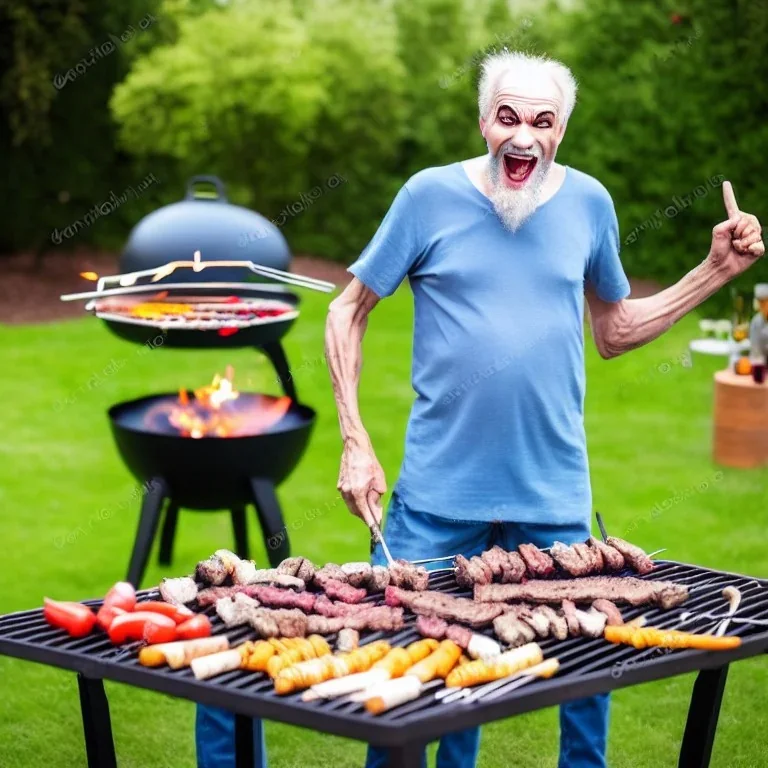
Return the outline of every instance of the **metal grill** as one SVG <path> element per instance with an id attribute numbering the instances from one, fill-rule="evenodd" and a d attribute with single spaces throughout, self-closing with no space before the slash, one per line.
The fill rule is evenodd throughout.
<path id="1" fill-rule="evenodd" d="M 90 678 L 110 679 L 221 707 L 240 714 L 268 718 L 385 746 L 401 747 L 410 742 L 426 742 L 451 731 L 629 685 L 698 670 L 711 669 L 768 651 L 768 626 L 732 622 L 726 634 L 740 636 L 743 644 L 733 651 L 712 653 L 690 650 L 635 649 L 628 646 L 610 644 L 601 639 L 540 640 L 545 657 L 557 657 L 561 663 L 557 676 L 547 680 L 536 680 L 508 692 L 503 686 L 487 697 L 467 704 L 460 701 L 445 703 L 434 695 L 443 685 L 442 681 L 431 682 L 419 698 L 378 716 L 369 715 L 362 706 L 343 699 L 302 702 L 300 693 L 280 697 L 274 693 L 272 681 L 264 674 L 237 670 L 205 681 L 196 681 L 189 668 L 175 671 L 166 668 L 148 669 L 137 664 L 137 644 L 114 648 L 103 633 L 74 640 L 45 624 L 40 608 L 0 617 L 0 653 L 74 670 Z M 680 624 L 683 612 L 725 614 L 727 605 L 721 594 L 726 585 L 740 589 L 743 599 L 735 617 L 768 622 L 768 581 L 662 560 L 646 579 L 669 580 L 688 585 L 692 596 L 678 609 L 621 608 L 625 621 L 644 614 L 649 625 L 668 629 L 679 628 L 699 632 L 710 632 L 718 622 L 711 618 Z M 385 639 L 400 647 L 418 639 L 414 616 L 408 615 L 405 628 L 397 633 L 367 633 L 362 643 Z M 226 633 L 233 647 L 254 635 L 250 626 L 226 630 L 212 608 L 205 611 L 212 618 L 215 634 Z M 432 574 L 429 588 L 462 596 L 469 594 L 458 587 L 452 573 Z M 156 599 L 158 590 L 141 591 L 140 599 Z M 381 595 L 367 598 L 369 602 L 382 603 Z M 87 605 L 98 606 L 100 601 L 86 601 Z"/>

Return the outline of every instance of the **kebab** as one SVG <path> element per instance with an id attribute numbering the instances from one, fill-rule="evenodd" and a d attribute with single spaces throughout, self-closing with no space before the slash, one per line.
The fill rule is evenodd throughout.
<path id="1" fill-rule="evenodd" d="M 395 587 L 390 585 L 385 592 L 385 603 L 389 606 L 404 606 L 410 609 L 413 613 L 429 616 L 436 616 L 443 619 L 462 623 L 474 628 L 480 628 L 488 625 L 505 610 L 502 604 L 496 603 L 483 603 L 467 598 L 455 597 L 451 595 L 434 591 L 413 592 Z"/>
<path id="2" fill-rule="evenodd" d="M 572 580 L 532 580 L 522 584 L 498 584 L 476 585 L 474 589 L 475 600 L 480 602 L 515 601 L 542 603 L 560 603 L 564 600 L 571 600 L 576 603 L 590 603 L 598 599 L 606 599 L 616 603 L 627 603 L 634 606 L 647 605 L 657 605 L 665 609 L 677 607 L 688 599 L 689 591 L 685 585 L 667 581 L 652 581 L 642 580 L 635 577 L 616 577 L 595 576 Z"/>

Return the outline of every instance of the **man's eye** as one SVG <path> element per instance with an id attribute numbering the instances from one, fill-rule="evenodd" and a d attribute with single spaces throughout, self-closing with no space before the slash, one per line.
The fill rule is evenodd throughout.
<path id="1" fill-rule="evenodd" d="M 517 119 L 515 116 L 508 114 L 502 114 L 498 117 L 502 123 L 509 125 L 513 125 L 517 123 Z"/>
<path id="2" fill-rule="evenodd" d="M 536 127 L 539 128 L 545 129 L 546 128 L 550 128 L 552 123 L 548 120 L 543 120 L 536 123 Z"/>

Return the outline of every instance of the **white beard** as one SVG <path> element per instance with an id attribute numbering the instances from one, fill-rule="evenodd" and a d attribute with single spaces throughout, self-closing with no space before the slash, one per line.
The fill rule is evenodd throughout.
<path id="1" fill-rule="evenodd" d="M 507 187 L 502 180 L 501 176 L 504 172 L 503 153 L 500 149 L 498 156 L 489 155 L 489 176 L 491 184 L 491 193 L 490 197 L 496 212 L 505 228 L 514 234 L 538 207 L 544 182 L 551 163 L 545 163 L 540 155 L 530 154 L 539 158 L 535 169 L 524 188 L 517 190 Z"/>

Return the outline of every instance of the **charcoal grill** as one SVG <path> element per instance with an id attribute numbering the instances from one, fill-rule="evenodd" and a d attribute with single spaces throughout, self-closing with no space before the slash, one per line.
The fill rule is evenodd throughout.
<path id="1" fill-rule="evenodd" d="M 746 624 L 731 624 L 728 634 L 742 637 L 741 647 L 725 652 L 637 650 L 631 647 L 580 638 L 563 641 L 547 640 L 540 642 L 545 656 L 560 659 L 560 672 L 549 680 L 536 680 L 513 691 L 466 704 L 460 701 L 446 704 L 434 696 L 444 685 L 439 681 L 431 682 L 419 698 L 379 716 L 369 715 L 361 705 L 339 700 L 302 702 L 300 693 L 277 697 L 271 680 L 261 673 L 234 671 L 206 681 L 196 681 L 190 670 L 148 669 L 137 664 L 137 644 L 114 648 L 103 634 L 73 640 L 44 622 L 41 609 L 0 616 L 0 653 L 77 672 L 89 768 L 116 768 L 108 704 L 102 682 L 104 678 L 223 708 L 236 714 L 237 768 L 252 767 L 251 717 L 275 720 L 390 748 L 392 768 L 418 768 L 424 744 L 450 732 L 631 685 L 697 671 L 679 761 L 680 768 L 705 768 L 709 763 L 729 664 L 768 651 L 768 630 Z M 676 610 L 623 608 L 625 621 L 645 613 L 649 624 L 665 628 L 679 627 L 682 612 L 726 612 L 721 589 L 732 584 L 744 595 L 738 617 L 768 620 L 768 581 L 669 561 L 661 561 L 647 579 L 666 579 L 689 585 L 691 598 Z M 395 634 L 369 633 L 361 641 L 365 643 L 384 638 L 401 647 L 417 639 L 414 616 L 408 615 L 405 628 Z M 253 631 L 246 627 L 227 630 L 209 607 L 215 634 L 226 633 L 234 646 L 248 638 Z M 444 573 L 430 576 L 430 589 L 463 595 L 452 574 Z M 712 620 L 686 625 L 686 630 L 711 631 Z M 144 590 L 139 599 L 156 599 L 158 590 Z M 374 595 L 367 600 L 380 603 L 383 597 Z M 101 601 L 85 601 L 96 608 Z"/>
<path id="2" fill-rule="evenodd" d="M 306 448 L 316 413 L 300 401 L 281 340 L 298 318 L 299 296 L 285 289 L 285 284 L 329 292 L 333 284 L 286 272 L 292 254 L 280 229 L 258 213 L 228 203 L 224 184 L 213 175 L 190 178 L 184 199 L 149 214 L 133 228 L 120 259 L 120 274 L 98 278 L 97 290 L 60 297 L 64 300 L 88 300 L 87 308 L 121 339 L 151 347 L 256 349 L 270 360 L 285 395 L 293 402 L 287 415 L 267 434 L 196 439 L 182 434 L 157 435 L 141 424 L 141 418 L 152 404 L 173 396 L 155 395 L 113 405 L 107 412 L 120 456 L 145 491 L 126 579 L 139 587 L 161 519 L 163 523 L 158 556 L 161 564 L 170 565 L 180 508 L 230 511 L 237 555 L 248 559 L 246 504 L 254 504 L 270 562 L 274 565 L 290 555 L 290 545 L 275 487 L 293 470 Z M 242 400 L 270 397 L 254 393 L 244 393 Z"/>

